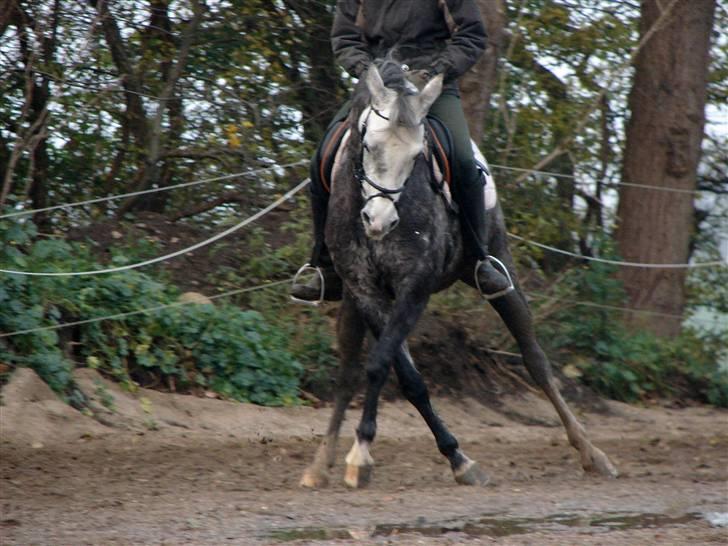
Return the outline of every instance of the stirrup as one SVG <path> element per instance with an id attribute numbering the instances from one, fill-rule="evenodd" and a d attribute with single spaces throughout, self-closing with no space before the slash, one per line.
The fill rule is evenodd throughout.
<path id="1" fill-rule="evenodd" d="M 314 267 L 309 263 L 305 263 L 297 272 L 292 280 L 292 287 L 296 285 L 300 276 L 310 271 L 313 271 L 317 273 L 321 282 L 321 288 L 319 300 L 315 301 L 306 300 L 298 298 L 292 295 L 289 295 L 290 299 L 295 303 L 317 307 L 324 301 L 325 289 L 325 279 L 320 267 Z"/>
<path id="2" fill-rule="evenodd" d="M 511 275 L 505 265 L 497 258 L 488 254 L 484 260 L 478 260 L 475 266 L 474 273 L 475 283 L 478 291 L 483 298 L 489 301 L 499 298 L 511 292 L 515 289 Z M 509 286 L 492 294 L 487 294 L 483 292 L 478 279 L 478 271 L 482 264 L 487 261 L 491 261 L 495 266 L 497 264 L 504 274 L 508 282 Z"/>

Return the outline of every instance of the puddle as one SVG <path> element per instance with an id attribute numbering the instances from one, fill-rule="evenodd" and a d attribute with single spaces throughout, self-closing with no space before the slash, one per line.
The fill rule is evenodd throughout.
<path id="1" fill-rule="evenodd" d="M 278 530 L 266 536 L 266 537 L 279 542 L 290 542 L 300 540 L 324 540 L 347 539 L 353 538 L 351 532 L 346 529 L 332 529 L 311 527 L 307 528 Z"/>
<path id="2" fill-rule="evenodd" d="M 728 527 L 728 512 L 711 512 L 706 514 L 705 513 L 705 518 L 712 526 L 717 527 Z"/>
<path id="3" fill-rule="evenodd" d="M 632 529 L 655 528 L 688 523 L 708 517 L 697 514 L 687 514 L 679 516 L 669 516 L 661 514 L 609 513 L 595 515 L 570 513 L 572 514 L 557 514 L 543 518 L 510 518 L 495 514 L 471 520 L 450 520 L 442 522 L 427 522 L 423 520 L 411 523 L 379 524 L 369 528 L 364 532 L 358 529 L 312 527 L 280 530 L 266 536 L 278 542 L 288 542 L 298 540 L 360 539 L 364 533 L 368 537 L 397 535 L 404 533 L 414 533 L 429 537 L 437 537 L 452 533 L 459 533 L 474 537 L 482 536 L 503 537 L 541 531 L 556 531 L 574 527 L 589 528 L 596 533 Z"/>
<path id="4" fill-rule="evenodd" d="M 664 514 L 624 514 L 593 519 L 590 525 L 594 527 L 603 527 L 607 529 L 628 529 L 657 528 L 670 525 L 686 524 L 700 519 L 700 514 L 687 514 L 680 516 L 668 516 Z"/>

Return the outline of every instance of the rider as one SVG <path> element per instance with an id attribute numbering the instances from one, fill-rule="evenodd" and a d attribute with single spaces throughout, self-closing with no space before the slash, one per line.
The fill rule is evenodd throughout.
<path id="1" fill-rule="evenodd" d="M 485 179 L 475 162 L 468 128 L 458 92 L 457 79 L 473 65 L 484 51 L 486 44 L 486 34 L 475 0 L 338 0 L 331 34 L 333 51 L 338 62 L 355 78 L 363 77 L 374 59 L 384 57 L 394 49 L 399 60 L 428 79 L 439 74 L 444 74 L 443 92 L 431 107 L 429 114 L 437 118 L 447 126 L 452 136 L 453 145 L 454 197 L 459 207 L 466 250 L 478 263 L 476 270 L 478 285 L 485 296 L 502 294 L 510 288 L 510 282 L 487 258 L 484 188 Z M 324 282 L 326 300 L 341 299 L 341 281 L 335 272 L 324 241 L 324 232 L 328 203 L 328 194 L 321 183 L 318 168 L 321 157 L 320 145 L 310 168 L 310 189 L 314 226 L 315 242 L 310 266 L 320 268 Z M 321 278 L 316 276 L 306 284 L 294 284 L 291 295 L 299 299 L 317 302 L 321 295 Z M 349 114 L 345 106 L 337 114 L 330 128 Z"/>

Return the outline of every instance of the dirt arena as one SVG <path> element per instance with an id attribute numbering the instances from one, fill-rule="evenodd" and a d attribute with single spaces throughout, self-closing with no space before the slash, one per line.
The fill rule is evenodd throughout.
<path id="1" fill-rule="evenodd" d="M 329 489 L 312 491 L 299 488 L 298 481 L 324 430 L 330 413 L 329 407 L 270 408 L 143 390 L 130 395 L 88 370 L 78 371 L 77 380 L 98 406 L 96 420 L 66 406 L 29 370 L 19 370 L 2 392 L 0 451 L 0 544 L 6 545 L 247 544 L 368 544 L 627 545 L 728 544 L 728 412 L 708 407 L 636 407 L 607 401 L 607 414 L 578 412 L 592 438 L 618 465 L 621 475 L 617 480 L 584 476 L 549 403 L 535 394 L 507 395 L 498 411 L 468 399 L 439 398 L 434 403 L 469 456 L 477 460 L 492 478 L 484 489 L 457 486 L 423 422 L 405 402 L 383 402 L 377 439 L 372 451 L 376 464 L 372 485 L 356 492 L 343 486 L 343 458 L 350 445 L 359 410 L 350 411 Z"/>

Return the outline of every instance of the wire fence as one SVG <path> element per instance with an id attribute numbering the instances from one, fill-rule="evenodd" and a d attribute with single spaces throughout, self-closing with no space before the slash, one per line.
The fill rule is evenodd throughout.
<path id="1" fill-rule="evenodd" d="M 99 270 L 72 272 L 39 272 L 19 271 L 0 269 L 2 273 L 19 275 L 59 277 L 97 275 L 125 271 L 157 263 L 197 250 L 239 230 L 262 217 L 292 197 L 309 184 L 310 180 L 306 179 L 254 215 L 249 217 L 224 231 L 196 244 L 166 255 L 134 264 Z M 108 320 L 117 320 L 127 317 L 183 305 L 185 301 L 127 312 L 58 324 L 5 333 L 0 333 L 0 338 L 4 338 L 53 330 Z M 541 244 L 513 234 L 508 233 L 511 237 L 527 243 L 536 245 L 547 250 L 580 258 L 621 265 L 627 265 L 639 267 L 700 267 L 720 265 L 728 265 L 722 262 L 706 262 L 698 264 L 644 264 L 601 259 L 579 255 Z M 576 301 L 563 298 L 534 293 L 529 295 L 544 299 L 563 301 L 570 304 L 595 307 L 615 311 L 647 314 L 685 320 L 683 316 L 652 311 L 615 306 L 583 301 Z M 210 297 L 210 299 L 217 299 L 286 284 L 291 280 L 284 280 L 253 287 L 234 290 Z"/>
<path id="2" fill-rule="evenodd" d="M 63 329 L 71 327 L 112 320 L 119 320 L 133 316 L 151 313 L 172 308 L 176 308 L 197 303 L 190 301 L 178 301 L 172 303 L 153 306 L 141 309 L 51 325 L 31 328 L 4 333 L 0 333 L 0 338 L 7 338 Z M 691 317 L 641 309 L 637 309 L 577 300 L 533 292 L 525 292 L 524 294 L 533 298 L 551 301 L 557 301 L 577 306 L 584 306 L 602 309 L 610 311 L 640 314 L 686 320 Z M 216 295 L 206 296 L 210 300 L 216 300 L 278 287 L 285 285 L 290 285 L 293 279 L 274 281 L 255 286 L 231 290 Z M 709 319 L 702 319 L 701 322 L 714 324 L 720 326 L 726 326 L 723 323 Z M 464 310 L 465 313 L 480 312 L 483 308 L 483 304 L 478 307 Z M 490 352 L 514 356 L 520 356 L 519 354 L 493 350 Z"/>
<path id="3" fill-rule="evenodd" d="M 509 232 L 508 236 L 514 239 L 537 247 L 551 252 L 583 260 L 614 265 L 622 267 L 649 268 L 660 269 L 691 269 L 698 268 L 728 266 L 728 262 L 722 260 L 718 260 L 705 262 L 683 263 L 652 263 L 634 262 L 608 259 L 578 254 L 534 241 Z"/>
<path id="4" fill-rule="evenodd" d="M 168 254 L 136 263 L 104 269 L 69 272 L 41 272 L 0 269 L 0 273 L 37 277 L 74 277 L 115 273 L 135 269 L 169 260 L 194 251 L 209 245 L 239 230 L 264 216 L 292 197 L 310 183 L 307 178 L 269 205 L 250 217 L 219 233 L 195 244 Z"/>
<path id="5" fill-rule="evenodd" d="M 212 244 L 217 241 L 239 230 L 267 214 L 292 197 L 311 182 L 308 178 L 269 205 L 250 217 L 219 233 L 195 244 L 165 255 L 131 264 L 109 268 L 94 270 L 63 272 L 51 271 L 42 272 L 15 270 L 0 268 L 0 273 L 36 277 L 72 277 L 116 273 L 136 269 L 176 258 Z M 634 262 L 606 259 L 578 254 L 534 241 L 509 232 L 508 236 L 512 238 L 543 249 L 555 253 L 585 260 L 627 267 L 672 269 L 677 268 L 691 269 L 695 268 L 724 266 L 728 265 L 722 261 L 716 261 L 673 264 L 659 264 Z M 188 184 L 202 183 L 206 181 L 199 181 Z M 230 176 L 241 176 L 238 174 Z M 301 164 L 300 162 L 291 165 Z"/>
<path id="6" fill-rule="evenodd" d="M 41 208 L 22 210 L 8 213 L 0 214 L 0 220 L 31 215 L 58 210 L 84 206 L 145 195 L 202 185 L 214 182 L 229 180 L 242 177 L 247 177 L 280 169 L 288 169 L 308 164 L 308 159 L 299 161 L 265 167 L 187 182 L 132 192 L 49 206 Z M 575 179 L 577 176 L 547 171 L 522 168 L 496 164 L 488 164 L 491 168 L 538 175 Z M 700 191 L 624 182 L 613 182 L 609 184 L 630 186 L 654 190 L 699 195 Z"/>
<path id="7" fill-rule="evenodd" d="M 699 195 L 704 192 L 696 190 L 653 185 L 636 183 L 619 181 L 608 181 L 606 185 L 609 187 L 616 187 L 620 186 L 631 187 L 682 194 L 686 194 Z M 568 179 L 578 181 L 579 179 L 576 175 L 533 169 L 516 167 L 497 164 L 489 164 L 489 166 L 496 169 L 524 173 L 536 176 L 544 176 Z M 590 183 L 583 181 L 579 184 L 583 186 Z"/>
<path id="8" fill-rule="evenodd" d="M 280 169 L 287 169 L 308 163 L 307 159 L 296 162 L 273 166 L 255 169 L 193 181 L 155 188 L 97 198 L 57 205 L 50 206 L 43 208 L 18 211 L 0 215 L 0 220 L 8 218 L 19 217 L 57 210 L 83 206 L 144 195 L 192 187 L 219 181 L 223 181 L 238 178 L 251 176 Z"/>
<path id="9" fill-rule="evenodd" d="M 99 322 L 111 320 L 118 320 L 133 316 L 155 312 L 167 309 L 180 307 L 197 303 L 189 301 L 178 301 L 172 303 L 159 305 L 136 310 L 86 319 L 33 328 L 6 333 L 0 333 L 0 338 L 8 338 L 21 335 L 26 335 L 84 325 Z M 289 284 L 291 280 L 282 280 L 246 288 L 237 289 L 214 295 L 208 297 L 209 300 L 215 300 L 271 288 L 285 284 Z"/>

